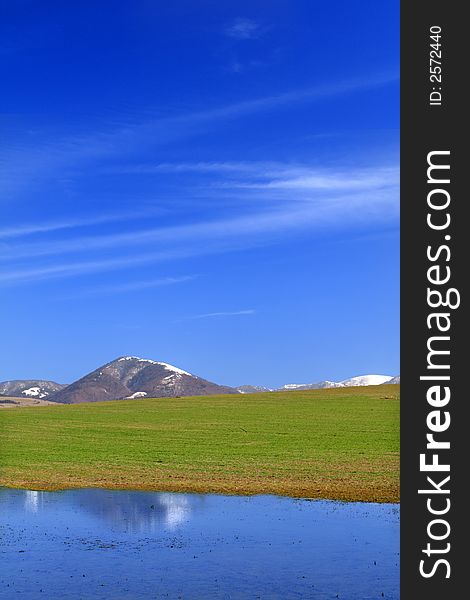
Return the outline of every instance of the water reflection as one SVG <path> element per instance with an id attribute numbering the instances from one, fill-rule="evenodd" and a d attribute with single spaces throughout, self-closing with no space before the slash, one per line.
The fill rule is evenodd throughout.
<path id="1" fill-rule="evenodd" d="M 186 495 L 180 494 L 172 496 L 168 494 L 137 492 L 114 492 L 103 493 L 103 490 L 91 489 L 75 498 L 75 501 L 81 509 L 123 531 L 138 532 L 150 532 L 154 533 L 160 528 L 174 529 L 189 520 L 193 509 L 190 500 Z"/>
<path id="2" fill-rule="evenodd" d="M 24 505 L 26 510 L 35 513 L 38 511 L 40 501 L 42 492 L 36 491 L 30 491 L 25 491 L 25 496 Z"/>
<path id="3" fill-rule="evenodd" d="M 49 600 L 145 600 L 159 598 L 191 600 L 231 599 L 248 600 L 258 598 L 285 600 L 304 598 L 316 600 L 354 600 L 399 599 L 399 509 L 398 505 L 325 502 L 314 502 L 269 496 L 246 497 L 100 490 L 95 489 L 46 492 L 0 489 L 0 534 L 2 549 L 2 566 L 0 570 L 0 599 L 36 600 L 43 597 Z"/>
<path id="4" fill-rule="evenodd" d="M 68 505 L 109 523 L 114 527 L 123 531 L 138 532 L 154 532 L 162 528 L 173 530 L 190 520 L 192 511 L 203 508 L 205 496 L 199 495 L 143 492 L 111 491 L 99 489 L 88 489 L 54 493 L 37 491 L 16 490 L 17 495 L 24 497 L 23 504 L 26 512 L 36 513 L 42 509 L 46 498 L 54 503 L 62 504 L 66 493 Z"/>

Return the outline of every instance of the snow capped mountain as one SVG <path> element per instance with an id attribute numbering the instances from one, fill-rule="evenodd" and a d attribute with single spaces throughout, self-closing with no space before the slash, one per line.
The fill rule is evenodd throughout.
<path id="1" fill-rule="evenodd" d="M 323 380 L 325 381 L 322 381 L 317 384 L 319 389 L 328 388 L 332 388 L 343 387 L 342 383 L 335 382 L 327 380 Z"/>
<path id="2" fill-rule="evenodd" d="M 93 402 L 120 399 L 134 399 L 146 397 L 171 397 L 237 393 L 236 389 L 215 384 L 167 363 L 133 356 L 124 356 L 104 365 L 63 389 L 49 397 L 51 401 L 68 404 L 72 403 Z"/>
<path id="3" fill-rule="evenodd" d="M 327 380 L 316 383 L 306 384 L 287 384 L 275 391 L 287 391 L 298 390 L 319 389 L 334 388 L 358 386 L 379 385 L 387 383 L 400 383 L 400 378 L 387 375 L 364 375 L 362 376 L 357 376 L 338 382 L 329 381 Z"/>
<path id="4" fill-rule="evenodd" d="M 340 383 L 333 382 L 327 380 L 316 383 L 306 384 L 287 384 L 275 391 L 286 391 L 299 390 L 316 389 L 320 389 L 340 387 L 345 387 Z"/>
<path id="5" fill-rule="evenodd" d="M 236 388 L 240 394 L 247 394 L 265 392 L 269 392 L 274 391 L 271 389 L 263 386 L 249 385 L 243 385 Z"/>
<path id="6" fill-rule="evenodd" d="M 343 387 L 357 386 L 380 385 L 386 383 L 392 379 L 392 376 L 388 375 L 366 375 L 362 376 L 358 376 L 347 379 L 340 382 Z"/>
<path id="7" fill-rule="evenodd" d="M 14 397 L 28 397 L 32 398 L 43 399 L 56 392 L 66 387 L 64 384 L 60 384 L 52 381 L 40 380 L 12 380 L 0 382 L 0 394 L 2 395 Z"/>
<path id="8" fill-rule="evenodd" d="M 335 388 L 358 386 L 379 385 L 387 383 L 392 384 L 400 384 L 400 376 L 393 377 L 388 375 L 364 375 L 362 376 L 357 376 L 338 382 L 326 380 L 314 383 L 287 384 L 275 390 L 261 386 L 246 385 L 236 388 L 240 393 L 247 394 L 262 392 L 277 391 L 288 391 Z"/>
<path id="9" fill-rule="evenodd" d="M 247 394 L 277 391 L 289 391 L 389 384 L 400 384 L 400 376 L 378 375 L 365 375 L 357 376 L 338 382 L 326 380 L 315 383 L 297 384 L 287 384 L 275 390 L 263 386 L 251 385 L 243 385 L 236 388 L 221 385 L 205 380 L 169 363 L 133 356 L 123 356 L 104 365 L 69 385 L 59 384 L 55 382 L 42 380 L 20 380 L 0 382 L 0 395 L 64 403 L 96 402 L 105 400 L 208 395 L 215 394 Z"/>

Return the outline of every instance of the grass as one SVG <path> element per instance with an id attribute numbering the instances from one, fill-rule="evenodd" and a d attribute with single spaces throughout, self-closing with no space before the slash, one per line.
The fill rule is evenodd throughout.
<path id="1" fill-rule="evenodd" d="M 399 386 L 382 385 L 357 388 L 200 397 L 131 400 L 86 404 L 20 408 L 0 411 L 0 486 L 42 490 L 98 486 L 109 488 L 249 494 L 270 493 L 300 497 L 399 502 Z"/>

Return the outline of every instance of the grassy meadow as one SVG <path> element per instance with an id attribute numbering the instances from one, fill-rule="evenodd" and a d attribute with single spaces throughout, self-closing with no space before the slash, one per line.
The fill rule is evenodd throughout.
<path id="1" fill-rule="evenodd" d="M 0 411 L 0 486 L 45 490 L 75 487 L 91 487 L 241 494 L 271 493 L 299 497 L 399 502 L 399 385 L 220 396 L 128 400 L 86 404 L 15 408 Z"/>

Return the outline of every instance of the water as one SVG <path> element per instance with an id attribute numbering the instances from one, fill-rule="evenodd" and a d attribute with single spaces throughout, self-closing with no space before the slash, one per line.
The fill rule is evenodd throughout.
<path id="1" fill-rule="evenodd" d="M 189 599 L 194 600 L 226 599 L 239 600 L 262 598 L 270 600 L 311 599 L 373 600 L 399 598 L 399 505 L 298 500 L 271 496 L 252 497 L 117 491 L 95 489 L 49 492 L 0 489 L 0 599 L 89 600 Z"/>

